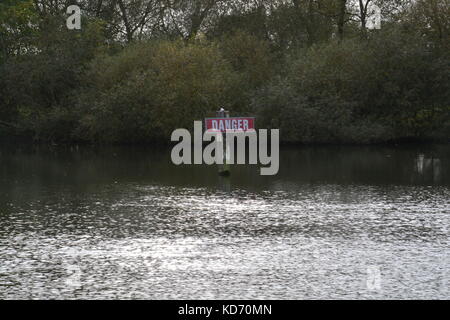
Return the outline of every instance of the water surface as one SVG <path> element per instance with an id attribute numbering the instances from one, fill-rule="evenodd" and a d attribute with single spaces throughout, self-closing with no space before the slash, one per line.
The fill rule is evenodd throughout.
<path id="1" fill-rule="evenodd" d="M 450 145 L 409 145 L 382 147 L 297 147 L 281 149 L 279 174 L 272 177 L 259 176 L 259 166 L 234 166 L 230 178 L 218 177 L 216 167 L 198 166 L 175 166 L 170 163 L 170 150 L 147 147 L 0 147 L 0 299 L 7 299 L 230 299 L 387 299 L 450 298 L 449 289 Z"/>

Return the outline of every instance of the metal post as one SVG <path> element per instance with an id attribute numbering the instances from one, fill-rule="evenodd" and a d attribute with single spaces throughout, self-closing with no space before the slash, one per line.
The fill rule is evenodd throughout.
<path id="1" fill-rule="evenodd" d="M 230 157 L 230 151 L 227 144 L 228 142 L 226 138 L 226 134 L 221 133 L 220 136 L 221 136 L 223 141 L 223 145 L 225 148 L 224 158 L 223 165 L 218 165 L 219 169 L 219 175 L 224 176 L 228 176 L 231 174 L 230 169 L 229 163 Z M 223 107 L 217 112 L 217 116 L 220 118 L 230 118 L 229 111 L 226 111 Z"/>

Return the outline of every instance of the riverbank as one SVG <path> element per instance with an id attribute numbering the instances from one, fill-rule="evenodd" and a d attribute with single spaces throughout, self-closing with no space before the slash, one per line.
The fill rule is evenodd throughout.
<path id="1" fill-rule="evenodd" d="M 79 146 L 147 146 L 163 148 L 173 146 L 175 142 L 171 142 L 169 138 L 165 140 L 142 142 L 94 142 L 78 140 L 64 141 L 55 141 L 35 140 L 28 136 L 20 135 L 4 135 L 0 130 L 0 142 L 3 144 L 15 145 L 17 144 L 45 146 L 66 146 L 70 147 Z M 335 143 L 337 142 L 312 142 L 308 143 L 288 141 L 283 141 L 282 130 L 280 130 L 280 146 L 292 147 L 315 146 L 385 146 L 400 145 L 423 144 L 445 144 L 450 143 L 450 137 L 445 138 L 443 137 L 423 137 L 419 138 L 415 137 L 404 137 L 395 139 L 367 142 L 359 142 L 351 141 Z"/>

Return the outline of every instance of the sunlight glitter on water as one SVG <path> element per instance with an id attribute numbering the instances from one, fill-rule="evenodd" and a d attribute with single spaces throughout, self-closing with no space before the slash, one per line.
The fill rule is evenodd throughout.
<path id="1" fill-rule="evenodd" d="M 347 178 L 340 178 L 334 182 L 304 181 L 281 175 L 276 180 L 244 183 L 218 180 L 217 185 L 207 185 L 201 180 L 190 186 L 175 180 L 172 170 L 140 180 L 134 176 L 120 180 L 112 173 L 111 181 L 82 174 L 82 182 L 40 178 L 30 184 L 30 172 L 22 168 L 0 182 L 3 191 L 0 196 L 0 299 L 47 298 L 132 299 L 322 299 L 367 299 L 448 298 L 450 261 L 448 224 L 450 217 L 450 186 L 445 183 L 445 163 L 443 159 L 440 163 L 441 185 L 416 183 L 348 183 Z M 374 272 L 380 276 L 380 286 L 372 288 L 367 284 Z M 424 160 L 423 175 L 427 171 Z M 94 179 L 90 185 L 85 179 Z M 154 182 L 155 176 L 163 180 Z"/>

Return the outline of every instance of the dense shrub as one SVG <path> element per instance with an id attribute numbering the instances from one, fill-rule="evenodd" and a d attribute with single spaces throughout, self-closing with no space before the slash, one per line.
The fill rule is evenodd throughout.
<path id="1" fill-rule="evenodd" d="M 12 122 L 19 133 L 26 133 L 36 140 L 73 140 L 72 131 L 75 127 L 77 115 L 73 114 L 74 110 L 73 97 L 79 95 L 86 64 L 98 53 L 103 50 L 102 44 L 103 40 L 101 26 L 95 22 L 86 22 L 83 30 L 76 33 L 70 33 L 65 26 L 64 21 L 58 17 L 49 17 L 45 29 L 46 33 L 37 33 L 33 38 L 29 39 L 29 47 L 25 54 L 12 56 L 0 66 L 0 114 L 5 121 Z"/>
<path id="2" fill-rule="evenodd" d="M 131 142 L 157 140 L 168 141 L 171 132 L 177 128 L 191 128 L 194 120 L 202 120 L 205 116 L 232 97 L 231 90 L 237 78 L 230 65 L 223 59 L 216 45 L 199 43 L 186 45 L 181 42 L 162 42 L 139 44 L 127 48 L 116 56 L 101 56 L 94 60 L 87 75 L 88 87 L 80 98 L 79 106 L 82 116 L 77 135 L 88 140 L 118 142 Z"/>
<path id="3" fill-rule="evenodd" d="M 41 141 L 82 141 L 107 143 L 167 142 L 172 131 L 177 128 L 191 128 L 194 121 L 213 115 L 221 105 L 231 111 L 231 115 L 256 115 L 258 128 L 280 128 L 282 141 L 309 143 L 367 143 L 403 139 L 448 139 L 450 135 L 450 59 L 449 42 L 450 18 L 447 0 L 417 0 L 402 7 L 398 1 L 380 1 L 384 14 L 382 30 L 367 30 L 357 20 L 348 21 L 346 13 L 358 8 L 350 4 L 343 8 L 330 1 L 302 0 L 275 5 L 267 0 L 252 6 L 248 1 L 210 2 L 210 6 L 178 6 L 173 13 L 160 1 L 150 2 L 157 7 L 152 8 L 138 1 L 132 9 L 120 8 L 110 1 L 79 1 L 83 9 L 82 30 L 68 30 L 66 26 L 66 1 L 3 0 L 0 4 L 0 136 L 22 136 Z M 162 11 L 153 15 L 155 8 Z"/>
<path id="4" fill-rule="evenodd" d="M 396 33 L 386 33 L 367 42 L 352 40 L 341 42 L 333 42 L 323 45 L 313 46 L 294 55 L 288 63 L 288 72 L 286 76 L 276 78 L 267 86 L 254 95 L 252 104 L 263 125 L 282 129 L 282 136 L 286 141 L 305 142 L 354 142 L 365 143 L 404 138 L 425 138 L 435 136 L 444 137 L 446 129 L 442 130 L 449 118 L 449 103 L 450 82 L 448 70 L 444 66 L 449 60 L 435 58 L 434 54 L 420 38 L 412 39 Z"/>
<path id="5" fill-rule="evenodd" d="M 270 48 L 269 43 L 245 32 L 239 31 L 226 35 L 217 42 L 221 53 L 224 59 L 229 62 L 236 76 L 234 83 L 232 84 L 233 88 L 229 109 L 244 115 L 249 113 L 250 98 L 254 90 L 259 88 L 270 81 L 273 75 L 275 75 L 280 67 L 280 62 L 276 62 Z"/>

